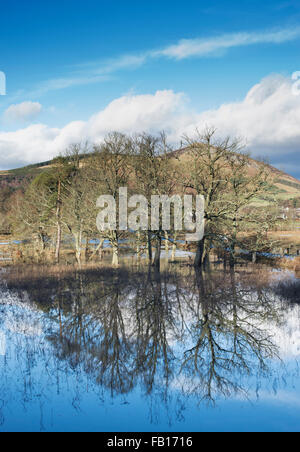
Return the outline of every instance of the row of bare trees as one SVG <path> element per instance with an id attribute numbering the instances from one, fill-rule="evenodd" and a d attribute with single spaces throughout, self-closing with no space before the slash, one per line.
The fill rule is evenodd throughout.
<path id="1" fill-rule="evenodd" d="M 275 218 L 255 206 L 254 201 L 261 196 L 268 197 L 271 181 L 268 167 L 263 163 L 255 162 L 242 151 L 239 141 L 227 138 L 221 140 L 217 138 L 215 129 L 207 129 L 202 133 L 197 132 L 193 138 L 184 137 L 185 144 L 180 151 L 174 151 L 168 143 L 164 133 L 157 135 L 142 134 L 131 136 L 115 132 L 110 134 L 98 145 L 90 147 L 86 144 L 72 145 L 64 155 L 57 158 L 32 181 L 23 197 L 16 200 L 12 210 L 13 232 L 21 237 L 34 237 L 41 252 L 48 248 L 53 248 L 56 262 L 61 260 L 62 243 L 68 241 L 74 250 L 78 264 L 102 254 L 103 244 L 109 242 L 112 253 L 112 266 L 119 266 L 120 244 L 125 242 L 139 259 L 145 253 L 150 264 L 159 267 L 163 242 L 167 256 L 170 250 L 173 261 L 180 235 L 172 225 L 170 230 L 152 230 L 150 223 L 148 230 L 130 231 L 110 230 L 99 232 L 96 225 L 97 210 L 96 201 L 101 194 L 110 195 L 118 200 L 120 187 L 128 187 L 129 193 L 144 195 L 151 209 L 151 195 L 202 194 L 205 200 L 205 230 L 203 239 L 198 242 L 196 249 L 195 266 L 200 267 L 207 263 L 212 248 L 224 250 L 230 257 L 230 264 L 234 265 L 237 249 L 243 247 L 254 253 L 265 249 L 267 232 Z M 98 244 L 92 252 L 87 250 L 92 238 Z"/>

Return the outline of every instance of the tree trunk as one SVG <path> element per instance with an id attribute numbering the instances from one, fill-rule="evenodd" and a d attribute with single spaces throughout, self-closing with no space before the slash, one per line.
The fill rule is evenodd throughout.
<path id="1" fill-rule="evenodd" d="M 229 265 L 230 263 L 230 268 L 234 268 L 236 261 L 235 251 L 237 240 L 237 232 L 238 228 L 237 219 L 237 215 L 236 215 L 233 221 L 233 231 L 232 242 L 230 248 L 230 260 Z"/>
<path id="2" fill-rule="evenodd" d="M 203 263 L 204 267 L 210 269 L 210 250 L 206 249 L 205 248 L 203 259 Z"/>
<path id="3" fill-rule="evenodd" d="M 234 268 L 235 264 L 235 246 L 233 245 L 230 250 L 230 260 L 229 265 L 230 263 L 230 268 Z"/>
<path id="4" fill-rule="evenodd" d="M 45 236 L 42 232 L 41 234 L 40 232 L 39 237 L 41 250 L 42 252 L 45 251 L 46 245 Z"/>
<path id="5" fill-rule="evenodd" d="M 90 260 L 92 260 L 99 251 L 99 253 L 100 261 L 102 258 L 102 248 L 104 241 L 104 239 L 101 239 L 99 242 L 98 246 L 96 248 L 90 257 L 89 261 Z"/>
<path id="6" fill-rule="evenodd" d="M 174 262 L 175 261 L 176 253 L 177 246 L 176 242 L 177 238 L 177 234 L 175 234 L 173 240 L 172 249 L 171 262 Z"/>
<path id="7" fill-rule="evenodd" d="M 224 271 L 226 271 L 227 267 L 227 253 L 225 249 L 224 251 L 224 256 L 223 261 Z"/>
<path id="8" fill-rule="evenodd" d="M 205 245 L 205 238 L 201 239 L 203 240 L 198 241 L 196 255 L 194 263 L 194 266 L 198 268 L 203 266 L 203 262 Z"/>
<path id="9" fill-rule="evenodd" d="M 167 262 L 169 259 L 169 236 L 167 231 L 165 231 L 165 250 Z"/>
<path id="10" fill-rule="evenodd" d="M 85 241 L 85 245 L 83 249 L 83 260 L 86 264 L 88 254 L 89 242 L 89 238 L 90 237 L 86 236 Z"/>
<path id="11" fill-rule="evenodd" d="M 74 233 L 75 243 L 75 249 L 76 259 L 78 264 L 81 265 L 82 244 L 82 232 L 80 231 L 81 232 Z"/>
<path id="12" fill-rule="evenodd" d="M 160 267 L 160 263 L 161 249 L 161 236 L 159 235 L 157 236 L 156 245 L 155 257 L 154 259 L 153 266 L 157 269 L 161 268 Z"/>
<path id="13" fill-rule="evenodd" d="M 112 266 L 114 267 L 118 267 L 119 265 L 119 249 L 117 244 L 113 244 L 112 249 L 113 256 L 112 259 Z"/>
<path id="14" fill-rule="evenodd" d="M 114 231 L 112 234 L 110 242 L 112 246 L 112 266 L 114 267 L 118 267 L 119 265 L 119 237 L 117 231 Z"/>
<path id="15" fill-rule="evenodd" d="M 58 264 L 60 259 L 61 237 L 61 224 L 60 220 L 61 214 L 61 182 L 59 179 L 58 184 L 57 204 L 56 216 L 57 222 L 57 239 L 56 244 L 55 259 Z"/>
<path id="16" fill-rule="evenodd" d="M 141 256 L 141 235 L 140 231 L 137 232 L 136 247 L 136 256 L 138 261 L 140 260 Z"/>
<path id="17" fill-rule="evenodd" d="M 148 252 L 148 257 L 149 265 L 153 264 L 152 263 L 152 246 L 151 235 L 151 231 L 148 230 L 147 232 L 147 236 Z"/>
<path id="18" fill-rule="evenodd" d="M 60 256 L 61 240 L 61 226 L 59 220 L 57 223 L 57 239 L 56 244 L 55 259 L 58 264 L 60 260 Z"/>

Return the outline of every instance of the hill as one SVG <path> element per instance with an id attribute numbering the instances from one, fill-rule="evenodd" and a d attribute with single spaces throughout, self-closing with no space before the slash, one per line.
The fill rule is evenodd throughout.
<path id="1" fill-rule="evenodd" d="M 20 168 L 4 171 L 0 171 L 0 189 L 7 187 L 14 189 L 22 188 L 32 179 L 42 172 L 47 170 L 51 165 L 51 160 L 39 163 L 30 165 Z M 267 164 L 267 166 L 273 179 L 273 189 L 277 199 L 282 201 L 289 200 L 296 198 L 300 198 L 300 180 L 276 168 L 271 165 Z M 171 156 L 176 158 L 180 161 L 184 162 L 188 158 L 189 152 L 189 148 L 184 148 L 173 152 L 172 151 Z M 257 160 L 250 158 L 249 162 L 249 174 L 255 174 L 258 168 L 259 162 Z"/>
<path id="2" fill-rule="evenodd" d="M 296 198 L 300 198 L 300 180 L 276 168 L 269 164 L 266 164 L 273 182 L 272 190 L 277 200 L 286 201 L 291 200 Z M 184 163 L 188 160 L 190 152 L 190 148 L 184 148 L 173 152 L 172 155 L 177 158 L 180 162 Z M 257 171 L 261 162 L 250 157 L 249 161 L 249 165 L 248 169 L 249 175 L 254 175 Z M 258 200 L 262 206 L 263 203 L 262 200 Z"/>
<path id="3" fill-rule="evenodd" d="M 44 162 L 30 165 L 20 168 L 9 170 L 0 171 L 0 188 L 7 187 L 18 188 L 22 186 L 29 180 L 33 178 L 46 169 L 51 164 L 51 160 L 47 162 Z"/>

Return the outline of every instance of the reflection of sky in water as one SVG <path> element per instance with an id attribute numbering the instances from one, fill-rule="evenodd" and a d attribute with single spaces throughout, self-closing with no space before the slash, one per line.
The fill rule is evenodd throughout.
<path id="1" fill-rule="evenodd" d="M 5 333 L 1 331 L 0 332 L 0 356 L 5 356 L 6 350 L 6 340 Z"/>
<path id="2" fill-rule="evenodd" d="M 247 304 L 238 306 L 239 328 L 245 328 L 249 337 L 244 341 L 244 333 L 235 335 L 232 328 L 233 312 L 232 305 L 224 302 L 231 289 L 214 288 L 222 307 L 210 305 L 208 310 L 197 304 L 197 292 L 171 282 L 158 284 L 152 280 L 145 294 L 145 282 L 141 281 L 139 288 L 120 285 L 121 296 L 115 306 L 111 294 L 97 302 L 90 302 L 96 289 L 98 299 L 97 285 L 83 286 L 75 296 L 72 290 L 64 285 L 62 296 L 69 300 L 60 310 L 48 293 L 41 294 L 41 299 L 49 298 L 46 304 L 35 302 L 34 295 L 23 292 L 17 294 L 3 287 L 0 299 L 0 431 L 20 430 L 75 431 L 184 431 L 271 430 L 275 431 L 300 430 L 300 390 L 298 360 L 300 356 L 300 307 L 279 301 L 273 294 L 256 305 L 257 294 L 243 291 Z M 196 359 L 194 350 L 201 338 L 201 331 L 205 330 L 204 316 L 210 317 L 218 362 L 217 370 L 210 367 L 211 353 L 209 342 L 200 342 L 198 368 L 195 372 Z M 158 290 L 164 307 L 155 312 Z M 253 346 L 258 342 L 266 349 L 263 353 Z M 209 388 L 207 384 L 211 372 L 216 372 Z M 148 296 L 152 304 L 147 312 L 146 300 Z M 242 340 L 241 344 L 235 344 L 235 336 Z M 250 316 L 246 306 L 254 308 Z M 279 357 L 271 356 L 271 348 Z M 109 365 L 103 363 L 110 358 Z M 156 365 L 150 368 L 156 358 Z M 232 353 L 236 346 L 236 356 Z M 114 371 L 114 379 L 109 379 Z"/>

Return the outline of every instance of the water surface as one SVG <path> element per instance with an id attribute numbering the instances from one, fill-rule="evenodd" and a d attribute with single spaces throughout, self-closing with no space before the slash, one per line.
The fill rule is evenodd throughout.
<path id="1" fill-rule="evenodd" d="M 9 278 L 3 272 L 0 276 L 0 431 L 300 431 L 300 386 L 299 373 L 300 339 L 299 284 L 291 275 L 257 267 L 240 268 L 234 273 L 217 270 L 196 275 L 192 268 L 183 266 L 180 270 L 159 273 L 151 271 L 99 270 L 73 273 L 57 276 L 19 275 Z"/>

